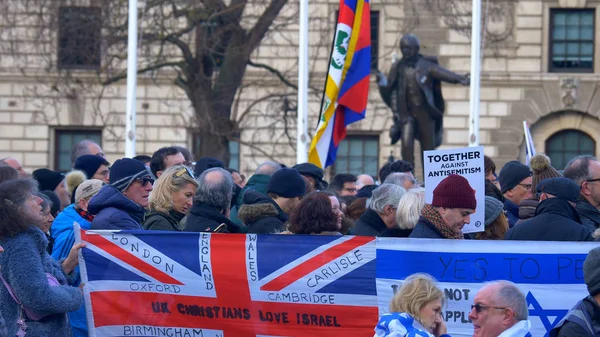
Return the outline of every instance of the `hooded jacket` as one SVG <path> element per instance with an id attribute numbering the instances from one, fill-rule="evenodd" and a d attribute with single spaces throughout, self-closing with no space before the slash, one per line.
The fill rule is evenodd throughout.
<path id="1" fill-rule="evenodd" d="M 36 227 L 32 227 L 27 230 L 13 237 L 5 237 L 0 239 L 0 243 L 5 251 L 0 254 L 0 261 L 2 277 L 9 283 L 17 298 L 27 307 L 44 314 L 49 315 L 38 321 L 25 320 L 27 337 L 58 336 L 70 336 L 71 332 L 66 313 L 79 309 L 83 301 L 83 296 L 81 290 L 68 284 L 74 280 L 63 273 L 61 265 L 46 252 L 48 242 L 43 232 Z M 4 285 L 0 283 L 0 314 L 7 323 L 8 336 L 15 336 L 17 332 L 17 322 L 21 309 L 12 298 Z M 49 286 L 45 272 L 53 275 L 59 282 L 59 286 Z"/>
<path id="2" fill-rule="evenodd" d="M 247 191 L 252 190 L 256 191 L 263 194 L 267 194 L 267 188 L 271 177 L 267 175 L 261 174 L 254 174 L 248 181 L 242 190 L 238 194 L 234 204 L 231 211 L 230 216 L 231 221 L 241 226 L 243 223 L 239 218 L 238 214 L 240 208 L 244 202 L 244 198 Z"/>
<path id="3" fill-rule="evenodd" d="M 206 204 L 197 202 L 194 202 L 186 221 L 186 226 L 184 231 L 189 232 L 214 232 L 221 224 L 225 224 L 227 227 L 226 232 L 233 233 L 237 233 L 241 230 L 238 225 L 234 223 L 224 215 L 216 208 Z"/>
<path id="4" fill-rule="evenodd" d="M 592 232 L 593 232 L 600 227 L 600 210 L 599 210 L 588 202 L 587 200 L 580 196 L 578 200 L 576 205 L 576 209 L 580 217 L 582 224 L 588 228 Z"/>
<path id="5" fill-rule="evenodd" d="M 156 211 L 152 211 L 148 214 L 146 216 L 143 224 L 143 228 L 147 230 L 179 231 L 183 230 L 180 225 L 181 220 L 185 217 L 185 214 L 172 210 L 167 213 L 160 212 Z"/>
<path id="6" fill-rule="evenodd" d="M 593 241 L 590 230 L 581 224 L 579 216 L 576 210 L 568 201 L 558 198 L 551 198 L 540 202 L 536 210 L 536 214 L 534 218 L 527 220 L 512 228 L 507 232 L 504 238 L 506 240 L 550 241 Z"/>
<path id="7" fill-rule="evenodd" d="M 141 230 L 144 216 L 144 208 L 125 196 L 117 189 L 110 185 L 106 185 L 99 191 L 97 195 L 92 198 L 88 206 L 88 212 L 96 216 L 91 223 L 91 229 L 98 230 Z"/>
<path id="8" fill-rule="evenodd" d="M 90 222 L 79 215 L 73 204 L 66 208 L 57 216 L 52 225 L 52 235 L 55 241 L 51 256 L 56 260 L 65 259 L 69 254 L 72 247 L 75 242 L 74 231 L 74 222 L 78 223 L 83 230 L 90 229 Z M 67 313 L 72 330 L 73 337 L 87 337 L 88 333 L 85 306 L 82 300 L 80 308 L 75 311 Z M 79 276 L 73 285 L 79 286 L 80 281 Z"/>
<path id="9" fill-rule="evenodd" d="M 288 220 L 287 216 L 271 198 L 263 194 L 253 190 L 248 190 L 244 197 L 244 203 L 240 208 L 238 214 L 239 218 L 248 228 L 248 233 L 261 234 L 270 234 L 282 232 L 285 228 L 285 224 Z"/>

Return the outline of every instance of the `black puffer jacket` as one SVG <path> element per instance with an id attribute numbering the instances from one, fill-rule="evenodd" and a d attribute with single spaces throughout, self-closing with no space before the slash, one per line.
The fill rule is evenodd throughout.
<path id="1" fill-rule="evenodd" d="M 214 232 L 221 224 L 225 224 L 227 226 L 226 230 L 220 230 L 220 232 L 238 233 L 240 230 L 239 226 L 231 221 L 216 208 L 203 203 L 197 203 L 195 202 L 191 209 L 187 219 L 186 225 L 184 231 L 189 232 Z"/>
<path id="2" fill-rule="evenodd" d="M 238 217 L 248 228 L 248 233 L 259 234 L 271 234 L 281 232 L 285 230 L 285 225 L 288 221 L 288 217 L 271 198 L 259 192 L 252 190 L 247 190 L 244 196 L 243 203 L 238 212 Z"/>
<path id="3" fill-rule="evenodd" d="M 558 198 L 551 198 L 540 202 L 536 210 L 536 216 L 510 229 L 503 239 L 508 240 L 547 241 L 593 241 L 592 237 L 588 228 L 581 224 L 579 217 L 575 209 L 568 201 Z"/>

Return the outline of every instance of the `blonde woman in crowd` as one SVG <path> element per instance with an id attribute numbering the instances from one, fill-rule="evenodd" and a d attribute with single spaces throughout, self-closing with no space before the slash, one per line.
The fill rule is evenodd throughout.
<path id="1" fill-rule="evenodd" d="M 157 181 L 149 198 L 149 204 L 150 212 L 146 217 L 143 226 L 145 229 L 154 230 L 181 231 L 183 228 L 180 223 L 192 207 L 194 195 L 198 186 L 198 182 L 194 178 L 193 172 L 187 167 L 182 165 L 176 165 L 164 171 Z"/>
<path id="2" fill-rule="evenodd" d="M 388 228 L 379 235 L 381 237 L 409 237 L 413 229 L 418 221 L 425 203 L 425 189 L 420 187 L 411 189 L 400 199 L 397 210 L 396 215 L 398 226 L 397 228 Z"/>
<path id="3" fill-rule="evenodd" d="M 375 337 L 417 336 L 440 337 L 450 337 L 447 333 L 446 325 L 442 315 L 442 308 L 444 304 L 445 298 L 443 291 L 437 286 L 436 282 L 430 275 L 418 273 L 410 276 L 405 279 L 402 285 L 393 298 L 390 305 L 390 313 L 383 315 L 375 328 Z"/>

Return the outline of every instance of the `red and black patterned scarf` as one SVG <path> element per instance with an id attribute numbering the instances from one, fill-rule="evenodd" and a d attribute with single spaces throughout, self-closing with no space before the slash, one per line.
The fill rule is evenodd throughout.
<path id="1" fill-rule="evenodd" d="M 86 211 L 81 209 L 76 209 L 77 212 L 81 217 L 90 222 L 93 220 L 94 216 L 90 214 Z"/>
<path id="2" fill-rule="evenodd" d="M 422 216 L 432 223 L 445 238 L 450 239 L 464 239 L 464 236 L 460 233 L 456 233 L 449 228 L 445 223 L 438 211 L 434 209 L 434 207 L 427 203 L 422 210 Z"/>

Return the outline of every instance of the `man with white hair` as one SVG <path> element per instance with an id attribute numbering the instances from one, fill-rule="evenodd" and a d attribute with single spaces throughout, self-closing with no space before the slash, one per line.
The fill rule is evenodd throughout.
<path id="1" fill-rule="evenodd" d="M 416 180 L 412 175 L 405 173 L 390 173 L 392 174 L 388 175 L 384 182 L 385 183 L 389 183 L 397 185 L 402 187 L 407 190 L 408 190 L 414 187 L 418 187 L 417 181 Z"/>
<path id="2" fill-rule="evenodd" d="M 473 322 L 474 330 L 473 337 L 529 337 L 533 336 L 529 332 L 531 325 L 528 319 L 528 308 L 526 299 L 523 293 L 511 282 L 502 280 L 488 283 L 483 286 L 476 295 L 468 317 Z"/>
<path id="3" fill-rule="evenodd" d="M 397 226 L 396 213 L 400 199 L 406 192 L 405 188 L 392 184 L 383 184 L 374 190 L 371 197 L 367 201 L 367 209 L 350 230 L 350 235 L 371 236 L 376 236 L 388 228 L 393 228 Z"/>

